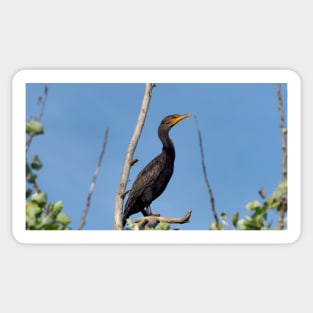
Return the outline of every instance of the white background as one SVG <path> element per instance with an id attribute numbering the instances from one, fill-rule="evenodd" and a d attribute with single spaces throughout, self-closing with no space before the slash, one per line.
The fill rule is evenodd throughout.
<path id="1" fill-rule="evenodd" d="M 312 149 L 310 144 L 312 131 L 312 46 L 310 42 L 312 25 L 310 1 L 220 1 L 213 5 L 208 1 L 160 1 L 156 2 L 138 1 L 115 1 L 109 4 L 105 1 L 50 1 L 13 1 L 0 4 L 1 56 L 0 60 L 1 102 L 0 108 L 2 153 L 0 154 L 2 203 L 0 235 L 1 249 L 1 282 L 3 294 L 0 306 L 2 312 L 17 312 L 23 310 L 38 312 L 72 311 L 79 312 L 160 311 L 240 311 L 245 312 L 284 311 L 293 312 L 303 305 L 308 312 L 312 308 L 310 283 L 313 279 L 312 230 L 313 215 L 310 203 L 312 168 Z M 297 72 L 302 80 L 302 233 L 300 239 L 292 245 L 151 245 L 23 245 L 14 241 L 11 230 L 12 219 L 11 210 L 11 79 L 18 70 L 31 68 L 106 69 L 126 68 L 215 69 L 291 69 Z"/>

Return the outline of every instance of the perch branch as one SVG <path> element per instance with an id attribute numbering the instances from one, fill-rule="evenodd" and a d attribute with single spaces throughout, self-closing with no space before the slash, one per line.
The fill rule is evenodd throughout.
<path id="1" fill-rule="evenodd" d="M 114 212 L 114 229 L 119 230 L 123 230 L 122 221 L 122 212 L 123 202 L 125 195 L 125 191 L 126 187 L 129 177 L 130 169 L 133 163 L 133 155 L 140 137 L 144 124 L 148 110 L 152 94 L 152 90 L 155 84 L 151 83 L 147 83 L 145 87 L 145 91 L 140 112 L 138 118 L 137 123 L 126 154 L 121 176 L 116 197 Z"/>
<path id="2" fill-rule="evenodd" d="M 154 227 L 161 222 L 172 224 L 174 223 L 179 224 L 181 224 L 188 223 L 192 212 L 191 210 L 188 210 L 184 217 L 178 218 L 166 217 L 162 217 L 157 215 L 153 215 L 142 217 L 134 221 L 134 224 L 137 224 L 139 228 L 143 228 L 146 226 L 150 227 Z"/>
<path id="3" fill-rule="evenodd" d="M 281 84 L 277 82 L 277 92 L 278 104 L 278 108 L 280 115 L 280 125 L 281 133 L 282 139 L 281 137 L 282 153 L 282 175 L 283 179 L 287 179 L 287 128 L 285 128 L 284 121 L 284 117 L 283 104 L 281 94 Z M 286 199 L 282 198 L 281 201 L 279 213 L 279 217 L 278 224 L 279 229 L 283 230 L 284 226 L 284 217 L 287 207 L 287 203 Z"/>
<path id="4" fill-rule="evenodd" d="M 93 194 L 96 183 L 97 176 L 98 176 L 101 165 L 102 159 L 106 148 L 108 137 L 109 129 L 106 129 L 104 137 L 104 139 L 100 155 L 99 156 L 98 162 L 93 176 L 89 191 L 87 198 L 86 204 L 80 221 L 80 226 L 79 224 L 78 230 L 82 230 L 85 224 L 87 215 L 88 215 L 91 199 Z"/>
<path id="5" fill-rule="evenodd" d="M 215 202 L 213 194 L 212 189 L 209 182 L 206 171 L 206 167 L 204 159 L 204 154 L 202 140 L 201 132 L 199 126 L 198 121 L 196 116 L 195 115 L 195 120 L 198 136 L 200 149 L 201 159 L 201 163 L 204 176 L 205 183 L 207 187 L 209 193 L 211 205 L 211 209 L 216 223 L 216 229 L 219 229 L 219 221 L 217 213 L 215 209 Z"/>

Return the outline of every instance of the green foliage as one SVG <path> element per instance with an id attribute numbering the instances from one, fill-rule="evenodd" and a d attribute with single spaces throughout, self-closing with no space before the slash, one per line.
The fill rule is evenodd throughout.
<path id="1" fill-rule="evenodd" d="M 31 197 L 32 201 L 38 204 L 38 206 L 43 208 L 46 205 L 48 198 L 46 193 L 33 193 Z"/>
<path id="2" fill-rule="evenodd" d="M 42 210 L 38 205 L 38 204 L 32 201 L 27 201 L 26 204 L 26 228 L 29 229 L 35 229 L 35 227 L 37 223 L 37 221 L 42 212 Z"/>
<path id="3" fill-rule="evenodd" d="M 55 222 L 56 220 L 56 223 L 61 224 L 59 225 L 67 226 L 71 221 L 67 215 L 65 213 L 61 212 L 56 216 Z"/>
<path id="4" fill-rule="evenodd" d="M 259 201 L 255 200 L 251 202 L 246 205 L 246 207 L 249 211 L 253 211 L 260 207 L 261 205 Z"/>
<path id="5" fill-rule="evenodd" d="M 266 223 L 267 215 L 267 210 L 265 205 L 261 209 L 259 206 L 251 216 L 247 216 L 243 219 L 239 220 L 237 225 L 240 230 L 255 230 L 270 229 L 264 224 Z"/>
<path id="6" fill-rule="evenodd" d="M 233 214 L 232 217 L 232 223 L 234 228 L 236 229 L 237 227 L 239 217 L 239 213 L 237 212 Z"/>
<path id="7" fill-rule="evenodd" d="M 279 209 L 281 202 L 282 198 L 286 197 L 287 193 L 287 179 L 285 178 L 284 177 L 278 185 L 276 189 L 273 193 L 268 199 L 267 201 L 270 208 L 275 209 Z"/>
<path id="8" fill-rule="evenodd" d="M 33 136 L 39 135 L 44 133 L 44 127 L 39 121 L 35 120 L 30 120 L 26 125 L 26 133 L 31 137 L 35 137 Z"/>
<path id="9" fill-rule="evenodd" d="M 59 201 L 48 205 L 48 208 L 46 208 L 44 202 L 41 198 L 43 194 L 35 194 L 37 199 L 40 198 L 40 202 L 32 200 L 26 202 L 26 229 L 31 230 L 64 230 L 71 229 L 67 226 L 71 221 L 65 213 L 61 212 L 63 206 L 62 201 Z"/>
<path id="10" fill-rule="evenodd" d="M 277 212 L 277 214 L 281 214 L 280 210 L 284 205 L 284 210 L 283 215 L 287 210 L 287 179 L 283 178 L 275 190 L 272 195 L 266 198 L 263 188 L 259 193 L 263 201 L 262 203 L 256 200 L 249 202 L 246 206 L 247 210 L 251 212 L 251 215 L 239 220 L 239 214 L 235 212 L 236 216 L 233 216 L 233 225 L 235 229 L 244 230 L 261 230 L 278 229 L 278 226 L 272 229 L 272 221 L 268 221 L 268 210 L 273 210 Z M 287 225 L 282 225 L 285 227 Z"/>
<path id="11" fill-rule="evenodd" d="M 220 223 L 219 223 L 214 222 L 210 225 L 209 230 L 224 230 L 224 226 Z"/>
<path id="12" fill-rule="evenodd" d="M 30 187 L 26 191 L 26 230 L 69 230 L 69 225 L 71 221 L 69 217 L 65 213 L 61 212 L 63 208 L 63 204 L 62 201 L 56 201 L 58 202 L 48 204 L 48 197 L 47 193 L 33 191 Z M 34 185 L 37 185 L 36 181 L 37 175 L 33 175 L 31 168 L 27 162 L 26 167 L 26 178 L 28 182 Z"/>
<path id="13" fill-rule="evenodd" d="M 27 161 L 26 164 L 26 179 L 28 183 L 33 184 L 36 182 L 37 176 L 37 175 L 32 172 L 31 168 L 28 163 Z"/>
<path id="14" fill-rule="evenodd" d="M 282 207 L 284 210 L 283 214 L 287 213 L 287 179 L 282 179 L 272 194 L 267 198 L 263 189 L 259 190 L 259 194 L 262 200 L 263 201 L 254 200 L 250 202 L 246 205 L 246 209 L 251 213 L 240 220 L 239 217 L 239 213 L 237 212 L 233 214 L 231 218 L 232 224 L 233 229 L 242 230 L 261 230 L 280 229 L 279 226 L 272 227 L 272 221 L 268 221 L 268 215 L 269 209 L 278 214 L 276 215 L 281 214 Z M 211 230 L 221 230 L 230 229 L 230 228 L 226 214 L 222 212 L 219 217 L 221 223 L 212 222 L 209 228 Z M 287 218 L 285 218 L 283 227 L 286 228 L 287 226 Z"/>
<path id="15" fill-rule="evenodd" d="M 154 228 L 156 229 L 154 230 L 170 230 L 170 225 L 168 223 L 162 222 Z"/>
<path id="16" fill-rule="evenodd" d="M 35 170 L 37 170 L 41 169 L 43 165 L 42 164 L 38 156 L 36 155 L 32 157 L 31 164 L 31 168 Z"/>

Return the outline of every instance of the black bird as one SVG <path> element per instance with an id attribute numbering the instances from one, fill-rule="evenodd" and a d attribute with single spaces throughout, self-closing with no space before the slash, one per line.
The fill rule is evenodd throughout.
<path id="1" fill-rule="evenodd" d="M 139 212 L 140 212 L 145 216 L 152 215 L 150 204 L 163 193 L 173 173 L 175 156 L 175 148 L 173 143 L 169 136 L 169 132 L 172 127 L 182 120 L 191 116 L 189 113 L 182 115 L 175 114 L 167 116 L 162 120 L 158 130 L 158 135 L 163 145 L 162 152 L 142 169 L 135 180 L 130 191 L 125 207 L 122 220 L 123 226 L 126 224 L 128 217 Z"/>

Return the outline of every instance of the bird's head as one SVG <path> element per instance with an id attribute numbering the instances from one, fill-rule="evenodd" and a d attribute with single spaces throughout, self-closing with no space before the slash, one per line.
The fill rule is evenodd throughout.
<path id="1" fill-rule="evenodd" d="M 178 123 L 182 120 L 191 116 L 191 115 L 192 114 L 188 113 L 183 115 L 175 114 L 166 116 L 161 122 L 160 127 L 162 126 L 167 128 L 171 128 L 172 127 Z"/>

